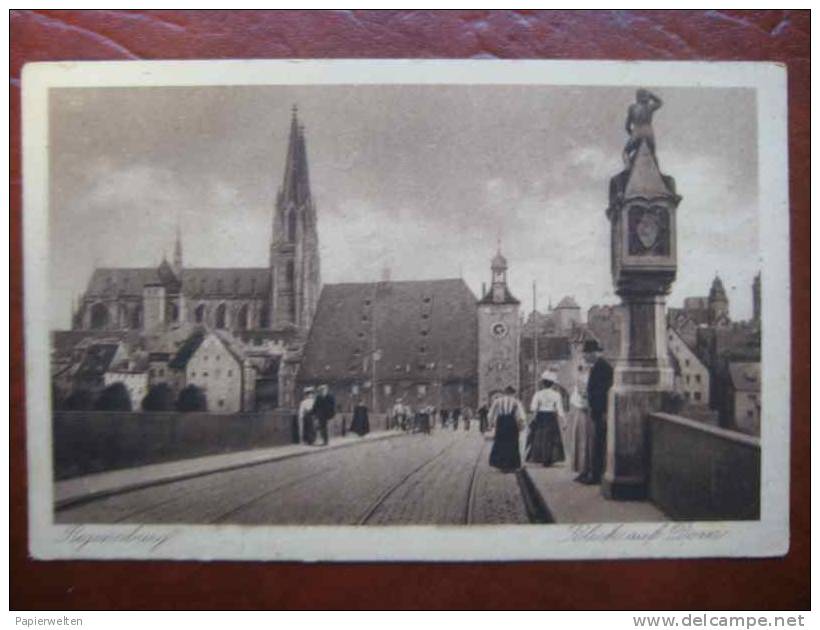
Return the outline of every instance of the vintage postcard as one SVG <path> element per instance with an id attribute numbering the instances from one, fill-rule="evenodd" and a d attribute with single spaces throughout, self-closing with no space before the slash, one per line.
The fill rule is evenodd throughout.
<path id="1" fill-rule="evenodd" d="M 31 554 L 38 559 L 89 558 L 291 560 L 510 560 L 781 555 L 789 545 L 790 311 L 785 68 L 774 64 L 734 63 L 345 60 L 51 63 L 26 65 L 23 75 L 24 223 L 28 476 Z"/>

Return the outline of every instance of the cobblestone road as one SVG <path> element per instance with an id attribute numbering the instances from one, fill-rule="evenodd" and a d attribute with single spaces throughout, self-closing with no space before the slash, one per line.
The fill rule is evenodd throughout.
<path id="1" fill-rule="evenodd" d="M 110 523 L 117 522 L 206 524 L 213 523 L 252 524 L 460 524 L 529 523 L 517 476 L 499 472 L 489 467 L 487 461 L 491 444 L 476 432 L 438 430 L 429 436 L 417 434 L 370 442 L 336 450 L 318 451 L 309 455 L 163 484 L 97 500 L 56 512 L 56 521 L 64 523 Z"/>

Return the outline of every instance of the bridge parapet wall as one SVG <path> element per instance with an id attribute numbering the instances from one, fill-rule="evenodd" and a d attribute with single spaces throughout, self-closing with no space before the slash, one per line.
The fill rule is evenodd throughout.
<path id="1" fill-rule="evenodd" d="M 278 409 L 269 411 L 234 414 L 159 412 L 110 412 L 94 411 L 54 412 L 53 417 L 53 462 L 55 480 L 61 480 L 94 473 L 203 456 L 291 444 L 298 440 L 295 410 Z M 339 414 L 328 424 L 331 438 L 344 435 L 350 423 L 350 414 Z M 383 414 L 371 414 L 371 431 L 386 430 L 386 421 Z"/>
<path id="2" fill-rule="evenodd" d="M 756 438 L 671 414 L 655 413 L 649 415 L 649 442 L 650 460 L 649 493 L 650 499 L 670 517 L 677 520 L 755 520 L 760 518 L 760 441 Z"/>

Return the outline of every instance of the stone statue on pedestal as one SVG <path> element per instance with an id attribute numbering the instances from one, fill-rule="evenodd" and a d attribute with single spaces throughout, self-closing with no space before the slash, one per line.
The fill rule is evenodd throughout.
<path id="1" fill-rule="evenodd" d="M 663 105 L 662 100 L 646 89 L 638 89 L 636 93 L 636 102 L 629 106 L 625 127 L 629 138 L 623 152 L 624 166 L 628 169 L 642 141 L 644 141 L 653 155 L 655 154 L 655 143 L 652 122 L 653 114 Z"/>
<path id="2" fill-rule="evenodd" d="M 607 214 L 611 224 L 611 269 L 614 288 L 622 303 L 618 308 L 621 336 L 607 407 L 607 458 L 602 490 L 606 497 L 629 499 L 646 497 L 648 465 L 646 446 L 648 415 L 661 409 L 664 393 L 673 389 L 674 375 L 668 357 L 666 342 L 666 299 L 677 272 L 676 213 L 681 197 L 677 194 L 674 178 L 661 173 L 655 153 L 654 137 L 651 124 L 653 113 L 661 106 L 661 99 L 644 90 L 638 90 L 636 103 L 630 105 L 626 127 L 631 136 L 624 151 L 625 169 L 610 180 Z"/>

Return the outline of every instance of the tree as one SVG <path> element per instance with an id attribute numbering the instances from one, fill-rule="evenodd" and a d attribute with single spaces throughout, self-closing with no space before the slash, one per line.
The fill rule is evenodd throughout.
<path id="1" fill-rule="evenodd" d="M 85 389 L 75 389 L 62 403 L 62 409 L 73 411 L 82 411 L 94 409 L 94 398 L 91 392 Z"/>
<path id="2" fill-rule="evenodd" d="M 132 411 L 132 406 L 130 396 L 128 390 L 122 382 L 116 382 L 104 388 L 96 402 L 94 409 L 102 411 Z"/>
<path id="3" fill-rule="evenodd" d="M 207 411 L 207 403 L 205 394 L 203 390 L 195 385 L 191 384 L 182 389 L 177 400 L 177 410 L 182 412 L 203 411 Z"/>
<path id="4" fill-rule="evenodd" d="M 175 409 L 175 400 L 173 391 L 169 385 L 165 383 L 161 383 L 152 386 L 147 394 L 143 399 L 141 405 L 143 411 L 167 411 Z"/>

